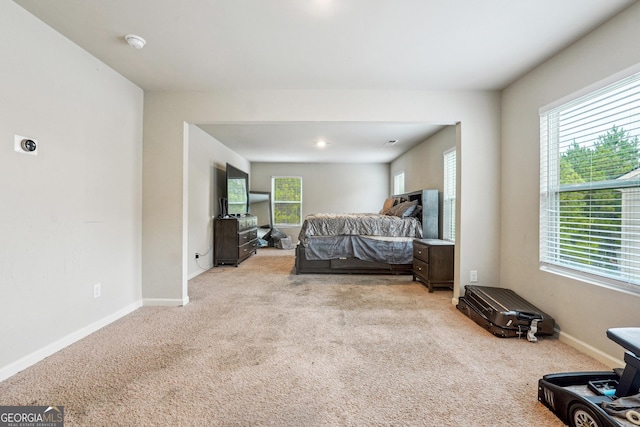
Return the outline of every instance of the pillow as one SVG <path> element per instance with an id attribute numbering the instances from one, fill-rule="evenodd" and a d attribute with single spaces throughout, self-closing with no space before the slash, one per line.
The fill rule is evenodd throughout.
<path id="1" fill-rule="evenodd" d="M 382 210 L 381 209 L 380 214 L 387 214 L 388 211 L 396 204 L 397 200 L 394 198 L 387 198 L 384 202 Z"/>
<path id="2" fill-rule="evenodd" d="M 396 216 L 396 211 L 399 209 L 403 209 L 404 207 L 403 203 L 398 203 L 398 204 L 387 210 L 385 214 L 391 216 Z"/>
<path id="3" fill-rule="evenodd" d="M 417 207 L 417 201 L 416 200 L 410 201 L 403 202 L 391 208 L 388 215 L 392 215 L 400 217 L 408 217 L 412 215 L 415 211 Z"/>

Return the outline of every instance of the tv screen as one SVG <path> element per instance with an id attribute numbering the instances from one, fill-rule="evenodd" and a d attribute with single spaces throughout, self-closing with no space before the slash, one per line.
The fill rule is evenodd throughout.
<path id="1" fill-rule="evenodd" d="M 249 191 L 248 174 L 233 166 L 227 163 L 226 168 L 227 210 L 227 215 L 246 215 L 249 211 L 248 195 Z"/>

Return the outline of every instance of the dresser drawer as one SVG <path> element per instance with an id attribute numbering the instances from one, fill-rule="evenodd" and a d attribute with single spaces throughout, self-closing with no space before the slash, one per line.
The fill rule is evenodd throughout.
<path id="1" fill-rule="evenodd" d="M 239 231 L 241 231 L 256 227 L 257 227 L 257 217 L 255 216 L 246 216 L 248 217 L 244 217 L 238 218 L 238 225 Z"/>
<path id="2" fill-rule="evenodd" d="M 238 238 L 238 245 L 240 246 L 245 244 L 257 238 L 257 229 L 253 229 L 251 230 L 239 233 Z"/>
<path id="3" fill-rule="evenodd" d="M 413 257 L 428 263 L 429 259 L 428 257 L 429 255 L 429 247 L 418 243 L 414 241 L 413 248 Z"/>
<path id="4" fill-rule="evenodd" d="M 239 261 L 243 260 L 253 253 L 254 253 L 257 247 L 257 240 L 253 240 L 249 242 L 238 247 L 238 259 Z"/>

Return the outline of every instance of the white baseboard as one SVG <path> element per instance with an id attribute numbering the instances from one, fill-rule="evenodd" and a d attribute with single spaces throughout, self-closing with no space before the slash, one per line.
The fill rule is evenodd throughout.
<path id="1" fill-rule="evenodd" d="M 205 269 L 194 272 L 187 277 L 187 280 L 190 280 L 198 276 L 203 273 L 207 272 L 209 270 L 203 270 Z"/>
<path id="2" fill-rule="evenodd" d="M 610 368 L 621 367 L 625 367 L 625 362 L 605 353 L 582 341 L 564 332 L 559 332 L 558 336 L 560 341 L 595 359 L 596 360 L 606 365 Z"/>
<path id="3" fill-rule="evenodd" d="M 172 307 L 183 306 L 187 305 L 189 302 L 189 298 L 188 296 L 183 299 L 175 299 L 153 298 L 144 298 L 142 306 L 168 306 Z"/>
<path id="4" fill-rule="evenodd" d="M 14 362 L 0 368 L 0 382 L 31 366 L 51 355 L 76 342 L 84 338 L 119 319 L 131 313 L 142 306 L 142 301 L 138 301 L 123 308 L 114 313 L 88 325 Z"/>

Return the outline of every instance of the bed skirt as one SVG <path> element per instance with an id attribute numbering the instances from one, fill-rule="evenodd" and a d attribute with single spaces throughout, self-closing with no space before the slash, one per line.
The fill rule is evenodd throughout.
<path id="1" fill-rule="evenodd" d="M 305 248 L 302 244 L 298 244 L 296 248 L 296 255 L 295 266 L 296 274 L 324 274 L 328 273 L 337 274 L 413 274 L 413 264 L 392 264 L 363 260 L 356 258 L 341 258 L 325 260 L 308 260 L 305 256 Z"/>

